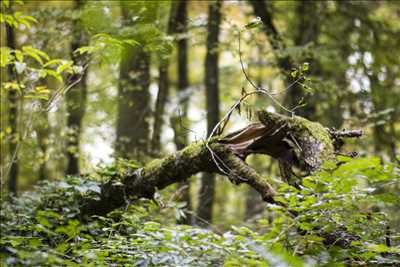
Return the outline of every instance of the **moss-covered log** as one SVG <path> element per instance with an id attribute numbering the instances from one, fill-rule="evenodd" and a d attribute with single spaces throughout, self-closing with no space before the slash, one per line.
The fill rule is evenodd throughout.
<path id="1" fill-rule="evenodd" d="M 237 184 L 245 182 L 254 188 L 262 195 L 265 200 L 272 202 L 272 198 L 275 192 L 267 179 L 261 176 L 241 159 L 235 155 L 227 145 L 219 142 L 219 138 L 215 138 L 210 142 L 202 141 L 193 143 L 185 148 L 162 159 L 156 159 L 150 162 L 142 168 L 127 176 L 117 180 L 112 179 L 102 185 L 100 200 L 91 200 L 83 205 L 83 214 L 100 214 L 104 215 L 112 210 L 125 204 L 130 198 L 153 198 L 154 194 L 156 190 L 161 190 L 172 184 L 186 180 L 189 177 L 200 172 L 206 172 L 219 173 L 228 176 L 233 183 Z M 211 150 L 214 156 L 214 160 L 211 154 Z M 215 163 L 215 159 L 221 163 Z"/>
<path id="2" fill-rule="evenodd" d="M 240 130 L 225 136 L 217 136 L 205 141 L 195 142 L 183 149 L 162 159 L 157 159 L 150 162 L 142 168 L 118 178 L 112 179 L 102 185 L 99 200 L 83 200 L 82 215 L 104 215 L 116 208 L 128 204 L 131 198 L 153 198 L 156 190 L 161 190 L 170 185 L 182 181 L 199 172 L 207 172 L 218 173 L 226 176 L 235 184 L 245 183 L 259 192 L 263 200 L 272 203 L 276 203 L 274 199 L 276 193 L 268 178 L 261 176 L 250 166 L 246 164 L 245 160 L 248 155 L 257 153 L 266 154 L 278 160 L 283 180 L 296 186 L 301 182 L 301 176 L 309 174 L 319 169 L 325 160 L 333 160 L 343 144 L 343 137 L 358 137 L 363 133 L 359 131 L 338 131 L 326 128 L 318 123 L 309 121 L 300 117 L 289 117 L 277 114 L 260 111 L 258 115 L 259 122 L 251 124 Z M 358 238 L 343 230 L 339 230 L 335 232 L 329 233 L 320 232 L 325 244 L 330 245 L 335 244 L 345 247 Z M 289 211 L 295 217 L 296 212 Z"/>
<path id="3" fill-rule="evenodd" d="M 293 177 L 298 180 L 299 173 L 294 173 L 293 168 L 299 169 L 302 173 L 308 174 L 320 168 L 323 161 L 329 159 L 334 159 L 336 151 L 338 141 L 341 136 L 349 136 L 324 127 L 318 123 L 309 121 L 300 117 L 289 117 L 277 114 L 260 111 L 258 117 L 260 122 L 251 124 L 243 129 L 225 136 L 217 136 L 207 141 L 195 142 L 183 149 L 162 159 L 157 159 L 150 162 L 142 168 L 136 171 L 116 180 L 112 179 L 102 185 L 100 199 L 87 201 L 83 205 L 83 214 L 105 214 L 114 209 L 123 205 L 133 198 L 153 198 L 155 190 L 161 190 L 170 185 L 184 180 L 199 172 L 206 172 L 217 173 L 227 176 L 234 184 L 246 183 L 259 192 L 264 200 L 272 203 L 275 192 L 268 178 L 264 177 L 259 174 L 244 161 L 249 154 L 259 153 L 267 154 L 279 161 L 281 168 L 282 178 L 289 183 L 296 183 Z"/>

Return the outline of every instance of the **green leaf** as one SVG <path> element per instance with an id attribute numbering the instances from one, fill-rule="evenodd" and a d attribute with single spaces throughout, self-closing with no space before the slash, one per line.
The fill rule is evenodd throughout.
<path id="1" fill-rule="evenodd" d="M 18 61 L 23 62 L 24 57 L 22 52 L 19 50 L 14 50 L 15 56 Z"/>
<path id="2" fill-rule="evenodd" d="M 309 63 L 308 62 L 304 62 L 302 65 L 302 71 L 306 72 L 307 71 L 309 70 Z"/>
<path id="3" fill-rule="evenodd" d="M 61 75 L 55 71 L 53 70 L 47 69 L 45 70 L 47 74 L 48 75 L 49 75 L 55 78 L 60 82 L 62 83 L 63 81 L 63 79 Z"/>
<path id="4" fill-rule="evenodd" d="M 56 72 L 61 74 L 63 72 L 66 70 L 69 71 L 67 70 L 71 71 L 73 63 L 73 61 L 69 60 L 67 61 L 62 61 L 62 64 L 57 67 Z"/>
<path id="5" fill-rule="evenodd" d="M 123 42 L 132 46 L 136 46 L 140 45 L 140 43 L 133 39 L 125 39 Z"/>
<path id="6" fill-rule="evenodd" d="M 75 50 L 74 53 L 77 53 L 81 55 L 86 53 L 90 54 L 98 50 L 99 49 L 95 46 L 83 46 L 85 47 L 81 47 Z"/>
<path id="7" fill-rule="evenodd" d="M 252 21 L 245 25 L 245 29 L 250 29 L 258 27 L 262 25 L 263 23 L 260 17 L 256 17 L 256 18 L 252 20 Z"/>
<path id="8" fill-rule="evenodd" d="M 60 64 L 64 61 L 60 59 L 51 59 L 53 60 L 49 60 L 45 65 L 44 63 L 43 67 L 47 67 L 51 65 L 55 65 Z"/>
<path id="9" fill-rule="evenodd" d="M 30 46 L 23 46 L 22 49 L 23 52 L 27 55 L 33 58 L 42 65 L 43 65 L 43 59 L 47 60 L 46 61 L 50 60 L 49 56 L 44 52 L 38 49 L 34 48 Z"/>
<path id="10" fill-rule="evenodd" d="M 339 155 L 335 158 L 340 162 L 348 162 L 352 160 L 353 158 L 348 156 L 340 155 Z"/>
<path id="11" fill-rule="evenodd" d="M 39 239 L 41 238 L 30 238 L 28 242 L 30 247 L 36 248 L 40 247 L 42 244 L 41 240 Z"/>
<path id="12" fill-rule="evenodd" d="M 22 47 L 22 49 L 25 54 L 26 55 L 31 57 L 37 61 L 40 65 L 43 65 L 43 61 L 40 56 L 28 47 Z"/>
<path id="13" fill-rule="evenodd" d="M 390 250 L 390 248 L 383 244 L 370 244 L 366 246 L 368 247 L 367 248 L 371 251 L 381 253 L 389 252 Z"/>
<path id="14" fill-rule="evenodd" d="M 17 247 L 18 246 L 24 242 L 24 238 L 19 236 L 8 236 L 4 238 L 14 247 Z"/>
<path id="15" fill-rule="evenodd" d="M 24 14 L 23 19 L 34 23 L 38 23 L 38 22 L 34 17 L 26 15 L 25 16 Z"/>

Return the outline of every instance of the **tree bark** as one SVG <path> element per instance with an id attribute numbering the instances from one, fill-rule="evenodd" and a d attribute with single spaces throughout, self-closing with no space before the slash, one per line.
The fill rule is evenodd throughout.
<path id="1" fill-rule="evenodd" d="M 209 9 L 207 45 L 207 51 L 205 65 L 205 79 L 206 95 L 207 117 L 207 133 L 210 134 L 219 120 L 219 86 L 218 61 L 219 55 L 218 48 L 219 30 L 221 18 L 221 1 L 217 0 L 218 1 L 209 4 Z M 199 204 L 197 210 L 197 216 L 201 219 L 198 223 L 204 225 L 204 222 L 212 222 L 212 214 L 215 190 L 215 178 L 213 174 L 207 172 L 203 174 L 201 181 L 201 186 L 199 196 Z"/>
<path id="2" fill-rule="evenodd" d="M 261 213 L 264 209 L 264 204 L 263 206 L 260 202 L 260 197 L 257 191 L 256 192 L 253 188 L 249 187 L 250 188 L 247 188 L 246 196 L 245 209 L 245 220 L 248 220 L 252 218 L 256 215 Z"/>
<path id="3" fill-rule="evenodd" d="M 9 192 L 15 195 L 17 194 L 17 190 L 18 172 L 19 168 L 17 148 L 20 141 L 20 139 L 17 127 L 18 123 L 18 96 L 16 90 L 10 89 L 7 96 L 8 100 L 8 123 L 10 131 L 9 135 L 10 137 L 9 147 L 10 159 L 10 163 L 8 174 L 8 188 Z M 16 41 L 15 32 L 13 27 L 6 23 L 6 30 L 7 46 L 12 50 L 16 49 Z M 12 65 L 8 65 L 7 70 L 8 80 L 18 82 L 16 73 Z M 10 5 L 13 3 L 10 1 Z"/>
<path id="4" fill-rule="evenodd" d="M 155 112 L 154 116 L 153 133 L 151 147 L 151 151 L 153 155 L 161 155 L 161 138 L 162 128 L 164 123 L 165 107 L 168 100 L 169 90 L 169 80 L 168 76 L 169 62 L 161 62 L 159 68 L 159 76 L 158 91 L 156 101 Z M 165 61 L 170 61 L 166 59 Z"/>
<path id="5" fill-rule="evenodd" d="M 170 64 L 170 58 L 169 57 L 165 58 L 161 58 L 159 65 L 159 84 L 158 92 L 156 100 L 155 112 L 154 117 L 153 132 L 151 148 L 153 155 L 160 155 L 161 145 L 161 138 L 162 128 L 164 124 L 165 107 L 168 101 L 169 95 L 169 78 L 168 71 Z M 176 33 L 177 7 L 181 2 L 171 2 L 170 12 L 166 32 L 169 35 Z"/>
<path id="6" fill-rule="evenodd" d="M 118 108 L 116 138 L 116 154 L 118 157 L 131 158 L 141 161 L 149 152 L 149 135 L 150 131 L 149 124 L 149 118 L 151 114 L 150 103 L 150 94 L 149 90 L 150 82 L 150 54 L 145 50 L 143 46 L 137 47 L 126 45 L 123 52 L 120 65 L 120 75 L 118 93 Z M 138 7 L 135 2 L 121 2 L 122 6 L 123 25 L 127 26 L 132 26 L 131 18 Z M 140 42 L 143 40 L 137 40 Z"/>
<path id="7" fill-rule="evenodd" d="M 67 141 L 67 162 L 66 175 L 74 175 L 79 174 L 80 170 L 79 162 L 80 152 L 80 139 L 82 128 L 82 120 L 86 110 L 87 90 L 87 73 L 86 71 L 82 74 L 74 74 L 71 78 L 72 83 L 80 79 L 80 81 L 66 94 L 67 116 L 68 140 Z M 74 53 L 74 51 L 80 47 L 88 44 L 88 38 L 78 20 L 73 21 L 73 35 L 74 37 L 71 44 L 71 57 L 75 64 L 84 64 L 85 58 Z M 84 0 L 75 0 L 75 10 L 80 10 L 84 4 Z"/>
<path id="8" fill-rule="evenodd" d="M 219 173 L 223 174 L 215 163 L 210 155 L 210 151 L 208 147 L 220 157 L 224 159 L 224 163 L 227 168 L 224 172 L 231 170 L 229 178 L 236 184 L 246 182 L 258 191 L 266 201 L 273 202 L 272 196 L 276 193 L 267 179 L 262 177 L 258 174 L 230 149 L 227 144 L 220 143 L 218 137 L 208 144 L 203 141 L 194 143 L 179 151 L 162 159 L 153 160 L 142 168 L 127 176 L 118 178 L 120 183 L 118 183 L 114 180 L 108 182 L 102 186 L 101 195 L 101 199 L 84 202 L 83 214 L 88 215 L 97 214 L 104 215 L 116 208 L 125 204 L 127 199 L 131 197 L 138 198 L 152 198 L 156 190 L 161 190 L 172 184 L 186 180 L 189 177 L 200 172 L 205 171 L 212 173 Z"/>
<path id="9" fill-rule="evenodd" d="M 185 128 L 187 121 L 188 103 L 189 97 L 184 95 L 189 86 L 188 69 L 188 55 L 187 38 L 182 36 L 187 30 L 187 1 L 179 1 L 177 5 L 176 21 L 177 25 L 177 34 L 181 36 L 178 36 L 177 43 L 177 62 L 178 84 L 177 89 L 178 99 L 178 107 L 180 112 L 177 116 L 175 113 L 171 119 L 171 123 L 173 127 L 174 133 L 174 141 L 177 148 L 179 150 L 185 147 L 188 143 L 188 136 L 187 131 Z"/>
<path id="10" fill-rule="evenodd" d="M 185 95 L 188 89 L 189 84 L 188 69 L 188 46 L 187 37 L 183 35 L 187 32 L 187 10 L 188 2 L 182 0 L 177 3 L 176 24 L 178 37 L 177 42 L 177 62 L 178 82 L 177 91 L 179 102 L 178 107 L 181 111 L 178 116 L 172 116 L 171 120 L 174 131 L 174 139 L 177 150 L 181 150 L 188 145 L 188 131 L 184 128 L 188 126 L 188 112 L 189 96 Z M 185 224 L 192 224 L 193 220 L 192 211 L 192 204 L 190 192 L 191 185 L 189 179 L 178 183 L 178 190 L 179 194 L 177 200 L 186 203 L 186 208 L 184 212 L 184 217 L 180 218 L 176 223 Z"/>
<path id="11" fill-rule="evenodd" d="M 48 148 L 50 130 L 48 117 L 48 113 L 46 112 L 42 114 L 40 114 L 40 116 L 39 121 L 36 126 L 36 131 L 38 144 L 40 151 L 39 164 L 38 179 L 44 181 L 42 180 L 46 180 L 48 176 L 47 167 L 48 153 L 49 155 Z"/>

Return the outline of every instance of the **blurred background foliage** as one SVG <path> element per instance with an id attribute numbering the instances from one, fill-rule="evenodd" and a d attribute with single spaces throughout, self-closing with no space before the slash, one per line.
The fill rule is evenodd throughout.
<path id="1" fill-rule="evenodd" d="M 386 223 L 395 234 L 391 237 L 398 247 L 400 218 L 396 211 L 399 207 L 400 92 L 400 5 L 395 1 L 157 1 L 15 1 L 1 1 L 1 191 L 3 201 L 12 193 L 27 196 L 38 182 L 58 181 L 68 175 L 85 177 L 106 166 L 117 163 L 120 157 L 131 159 L 140 164 L 172 152 L 193 141 L 205 139 L 212 121 L 223 116 L 244 91 L 253 91 L 243 72 L 239 56 L 248 75 L 255 84 L 272 92 L 276 100 L 288 109 L 330 127 L 363 129 L 365 136 L 346 145 L 346 150 L 359 152 L 361 159 L 310 177 L 302 193 L 293 188 L 281 188 L 289 205 L 306 211 L 302 222 L 293 223 L 281 210 L 269 210 L 254 191 L 244 185 L 238 187 L 221 177 L 215 177 L 215 188 L 205 193 L 215 196 L 208 206 L 212 214 L 205 225 L 216 231 L 228 231 L 232 225 L 246 225 L 252 229 L 261 231 L 254 242 L 277 240 L 295 254 L 313 254 L 322 243 L 317 237 L 298 236 L 291 240 L 297 227 L 309 230 L 316 225 L 330 225 L 329 218 L 340 224 L 354 226 L 357 233 L 367 232 L 368 238 L 376 240 L 385 236 Z M 171 220 L 159 221 L 164 225 L 172 225 L 183 216 L 192 218 L 185 223 L 204 224 L 204 219 L 196 215 L 196 207 L 201 203 L 199 191 L 205 180 L 192 178 L 189 183 L 161 191 L 162 199 L 173 199 L 170 209 L 149 217 L 156 221 L 157 215 Z M 226 132 L 242 127 L 254 119 L 251 114 L 258 108 L 279 112 L 285 112 L 269 98 L 254 97 L 243 103 L 241 113 L 234 113 Z M 267 156 L 253 156 L 247 161 L 261 173 L 279 179 L 279 166 Z M 367 261 L 382 253 L 399 253 L 386 246 L 372 248 L 361 242 L 353 246 L 367 253 L 360 261 Z M 214 72 L 205 59 L 216 55 L 218 75 Z M 234 255 L 231 260 L 233 266 L 254 264 L 240 262 L 242 256 Z M 320 187 L 321 192 L 336 192 L 333 196 L 322 193 L 316 197 L 306 195 Z M 213 23 L 218 30 L 213 42 L 210 27 Z M 212 91 L 217 91 L 218 98 L 207 96 Z M 260 252 L 256 245 L 245 249 Z M 299 194 L 305 195 L 303 199 L 289 198 Z M 376 218 L 368 218 L 370 212 L 378 214 Z M 385 225 L 363 229 L 376 223 Z M 209 80 L 216 80 L 217 86 L 210 85 Z M 117 227 L 106 219 L 111 229 Z M 55 255 L 66 251 L 61 247 Z M 347 216 L 355 211 L 359 216 Z M 212 258 L 203 264 L 213 264 Z M 325 217 L 320 214 L 329 210 Z"/>

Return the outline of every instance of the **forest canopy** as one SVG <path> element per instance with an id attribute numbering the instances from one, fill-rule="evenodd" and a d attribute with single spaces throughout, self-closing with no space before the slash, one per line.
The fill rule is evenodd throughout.
<path id="1" fill-rule="evenodd" d="M 221 1 L 174 1 L 2 0 L 1 5 L 1 100 L 0 136 L 1 148 L 1 213 L 0 264 L 6 266 L 400 266 L 400 36 L 400 4 L 395 1 Z"/>

